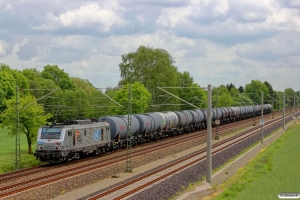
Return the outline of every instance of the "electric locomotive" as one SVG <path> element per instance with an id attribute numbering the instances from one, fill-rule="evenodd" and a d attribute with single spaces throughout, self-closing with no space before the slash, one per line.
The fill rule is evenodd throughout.
<path id="1" fill-rule="evenodd" d="M 75 159 L 79 159 L 81 156 L 93 153 L 97 154 L 106 152 L 111 146 L 110 128 L 109 123 L 105 122 L 97 122 L 95 123 L 90 120 L 76 120 L 72 122 L 75 124 L 58 124 L 46 125 L 39 128 L 37 139 L 37 145 L 35 155 L 37 159 L 51 163 L 55 163 L 67 160 L 68 161 Z"/>

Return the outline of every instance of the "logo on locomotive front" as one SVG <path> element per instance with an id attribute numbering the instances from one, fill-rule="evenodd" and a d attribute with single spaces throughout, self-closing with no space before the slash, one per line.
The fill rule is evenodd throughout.
<path id="1" fill-rule="evenodd" d="M 38 145 L 43 145 L 44 143 L 44 141 L 37 141 Z"/>

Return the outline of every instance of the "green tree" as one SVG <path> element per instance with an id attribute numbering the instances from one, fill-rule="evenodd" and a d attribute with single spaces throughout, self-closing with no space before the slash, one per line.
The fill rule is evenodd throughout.
<path id="1" fill-rule="evenodd" d="M 292 107 L 294 104 L 294 99 L 295 93 L 293 89 L 291 88 L 286 88 L 284 91 L 284 92 L 286 96 L 286 106 L 288 107 Z"/>
<path id="2" fill-rule="evenodd" d="M 116 114 L 120 113 L 120 109 L 123 110 L 121 107 L 111 100 L 112 98 L 114 101 L 116 98 L 117 91 L 118 93 L 120 89 L 119 87 L 107 87 L 105 91 L 105 94 L 111 98 L 110 100 L 108 97 L 102 95 L 100 99 L 102 107 L 103 106 L 104 106 L 102 110 L 103 114 L 103 115 L 100 116 L 107 115 L 118 115 Z M 125 85 L 124 88 L 126 87 Z"/>
<path id="3" fill-rule="evenodd" d="M 0 109 L 4 110 L 5 109 L 4 100 L 12 98 L 15 94 L 16 87 L 15 84 L 15 80 L 14 78 L 9 72 L 5 71 L 0 71 L 0 85 L 2 100 Z"/>
<path id="4" fill-rule="evenodd" d="M 193 83 L 190 87 L 194 87 L 192 88 L 182 89 L 180 92 L 180 98 L 181 98 L 190 103 L 200 108 L 206 108 L 207 106 L 207 92 L 200 87 L 197 83 Z M 184 105 L 181 105 L 181 110 L 185 110 L 194 109 L 196 108 L 186 103 L 182 101 L 180 103 Z"/>
<path id="5" fill-rule="evenodd" d="M 229 91 L 231 91 L 232 88 L 235 88 L 235 85 L 231 83 L 229 84 L 227 84 L 226 87 L 228 90 Z"/>
<path id="6" fill-rule="evenodd" d="M 233 100 L 231 96 L 230 97 L 230 92 L 228 90 L 226 86 L 222 85 L 218 86 L 220 87 L 214 87 L 212 91 L 212 99 L 213 107 L 218 107 L 231 106 L 233 104 Z"/>
<path id="7" fill-rule="evenodd" d="M 121 74 L 121 80 L 119 83 L 120 87 L 129 83 L 140 82 L 146 87 L 148 91 L 152 93 L 152 104 L 156 104 L 160 103 L 158 99 L 159 95 L 165 94 L 156 87 L 178 87 L 180 84 L 179 74 L 177 69 L 174 65 L 175 61 L 173 57 L 164 49 L 155 49 L 148 47 L 144 46 L 140 46 L 136 52 L 131 52 L 127 54 L 122 54 L 122 60 L 119 66 Z M 168 89 L 168 91 L 177 96 L 178 96 L 178 90 L 174 89 Z M 172 97 L 172 99 L 170 99 L 170 103 L 177 103 L 180 101 Z M 180 108 L 178 106 L 176 109 Z"/>
<path id="8" fill-rule="evenodd" d="M 274 105 L 276 104 L 274 97 L 276 97 L 275 91 L 274 91 L 272 86 L 269 82 L 265 81 L 264 83 L 268 88 L 269 94 L 265 95 L 264 96 L 264 103 L 266 103 Z"/>
<path id="9" fill-rule="evenodd" d="M 275 110 L 280 109 L 284 108 L 283 107 L 283 93 L 285 92 L 279 91 L 275 91 L 275 97 L 276 101 L 274 101 L 278 104 L 273 105 L 273 107 Z"/>
<path id="10" fill-rule="evenodd" d="M 296 105 L 299 105 L 300 103 L 300 91 L 296 91 L 298 92 L 295 92 L 296 96 Z"/>
<path id="11" fill-rule="evenodd" d="M 265 97 L 269 95 L 269 90 L 267 86 L 262 82 L 258 80 L 251 80 L 251 83 L 247 84 L 246 85 L 244 92 L 253 102 L 257 104 L 261 104 L 261 92 L 263 91 Z"/>
<path id="12" fill-rule="evenodd" d="M 180 76 L 180 86 L 183 88 L 178 89 L 179 93 L 179 97 L 192 104 L 198 107 L 203 108 L 207 107 L 207 94 L 196 82 L 195 84 L 192 76 L 191 76 L 189 72 L 185 71 L 183 73 L 179 72 Z M 181 101 L 180 100 L 180 104 L 184 104 L 180 106 L 181 110 L 195 109 L 194 107 Z"/>
<path id="13" fill-rule="evenodd" d="M 244 87 L 243 86 L 239 86 L 238 90 L 239 90 L 240 93 L 243 93 L 244 91 Z"/>
<path id="14" fill-rule="evenodd" d="M 34 96 L 38 99 L 46 95 L 53 90 L 57 88 L 58 88 L 53 80 L 44 78 L 41 76 L 41 72 L 37 71 L 34 67 L 30 69 L 24 69 L 22 72 L 23 75 L 27 77 L 30 89 L 30 94 Z M 58 102 L 58 96 L 57 98 L 58 91 L 56 92 L 51 94 L 51 96 L 47 96 L 47 98 L 44 98 L 39 101 L 39 104 L 43 104 L 47 112 L 53 113 L 56 109 L 54 105 L 57 105 L 61 102 Z"/>
<path id="15" fill-rule="evenodd" d="M 70 78 L 73 83 L 74 84 L 76 89 L 80 89 L 84 91 L 85 91 L 85 93 L 89 96 L 91 96 L 95 94 L 96 93 L 98 93 L 97 89 L 87 80 L 85 80 L 78 78 L 72 77 Z"/>
<path id="16" fill-rule="evenodd" d="M 220 85 L 217 91 L 219 95 L 225 94 L 229 94 L 229 91 L 226 86 L 222 85 Z"/>
<path id="17" fill-rule="evenodd" d="M 58 86 L 63 90 L 74 90 L 75 88 L 75 87 L 68 74 L 62 69 L 58 68 L 58 66 L 56 65 L 50 66 L 52 65 L 46 65 L 41 73 L 41 76 L 47 79 L 53 80 L 57 86 Z"/>
<path id="18" fill-rule="evenodd" d="M 131 101 L 132 107 L 132 112 L 133 114 L 144 113 L 148 108 L 149 104 L 151 100 L 151 93 L 146 89 L 144 85 L 138 82 L 133 83 L 135 84 L 131 84 L 132 102 Z M 118 103 L 126 108 L 128 108 L 128 104 L 129 100 L 128 96 L 129 92 L 129 84 L 128 84 L 116 92 L 115 97 L 115 99 Z M 118 114 L 126 114 L 129 112 L 128 111 L 123 109 L 119 109 L 117 110 Z"/>
<path id="19" fill-rule="evenodd" d="M 5 108 L 5 93 L 0 87 L 0 114 Z"/>
<path id="20" fill-rule="evenodd" d="M 100 95 L 101 95 L 99 91 L 87 80 L 85 80 L 78 78 L 71 77 L 71 81 L 74 83 L 76 90 L 81 91 L 82 98 L 86 98 L 86 100 L 81 100 L 84 101 L 85 101 L 89 107 L 86 107 L 85 110 L 85 117 L 88 118 L 98 118 L 101 116 L 101 104 L 106 103 L 103 101 L 104 97 L 104 95 L 101 99 Z M 99 103 L 102 99 L 102 103 L 100 104 Z"/>
<path id="21" fill-rule="evenodd" d="M 28 79 L 23 75 L 21 71 L 16 70 L 8 68 L 10 67 L 8 66 L 7 66 L 4 71 L 6 71 L 10 73 L 14 78 L 15 80 L 15 84 L 18 84 L 18 87 L 24 89 L 28 89 L 29 87 Z M 26 90 L 22 92 L 25 94 L 29 94 L 30 93 Z"/>
<path id="22" fill-rule="evenodd" d="M 233 104 L 233 100 L 231 96 L 229 94 L 225 93 L 224 93 L 220 95 L 218 99 L 217 107 L 228 107 L 232 105 Z"/>
<path id="23" fill-rule="evenodd" d="M 245 105 L 241 102 L 243 102 L 241 99 L 240 92 L 236 87 L 232 87 L 230 91 L 230 95 L 232 98 L 232 105 L 236 106 L 240 106 Z"/>
<path id="24" fill-rule="evenodd" d="M 38 129 L 41 125 L 45 124 L 47 120 L 51 117 L 51 114 L 46 114 L 42 106 L 38 105 L 34 96 L 30 95 L 25 95 L 19 98 L 20 113 L 19 114 L 20 124 L 19 128 L 20 132 L 26 135 L 28 147 L 28 153 L 32 154 L 32 146 L 35 142 L 37 137 Z M 0 118 L 2 122 L 0 125 L 1 128 L 7 127 L 9 130 L 8 136 L 14 137 L 17 131 L 16 115 L 16 99 L 12 98 L 5 101 L 7 108 L 5 111 L 0 114 Z"/>
<path id="25" fill-rule="evenodd" d="M 179 72 L 180 80 L 180 86 L 183 87 L 191 87 L 191 86 L 194 82 L 193 78 L 188 71 L 184 71 L 183 73 Z"/>
<path id="26" fill-rule="evenodd" d="M 29 85 L 26 77 L 20 72 L 16 70 L 11 69 L 8 65 L 2 64 L 0 64 L 0 111 L 5 109 L 6 108 L 4 102 L 6 100 L 12 98 L 15 94 L 16 89 L 16 85 L 17 83 L 19 88 L 28 89 L 29 87 Z M 29 92 L 25 90 L 24 93 L 26 94 Z"/>
<path id="27" fill-rule="evenodd" d="M 238 89 L 234 87 L 232 87 L 230 91 L 230 93 L 231 97 L 235 97 L 239 95 L 240 93 Z"/>
<path id="28" fill-rule="evenodd" d="M 65 119 L 79 119 L 90 118 L 90 117 L 92 113 L 89 100 L 88 101 L 88 97 L 85 92 L 81 89 L 76 89 L 78 90 L 68 90 L 62 91 L 61 95 L 63 95 L 59 98 L 63 99 L 62 105 L 65 105 L 65 111 L 62 116 Z"/>

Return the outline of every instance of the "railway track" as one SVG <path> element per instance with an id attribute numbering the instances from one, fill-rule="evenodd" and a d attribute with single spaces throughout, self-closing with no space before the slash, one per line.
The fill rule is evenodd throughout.
<path id="1" fill-rule="evenodd" d="M 182 158 L 178 159 L 174 162 L 172 162 L 157 169 L 148 172 L 129 181 L 110 188 L 102 190 L 99 194 L 95 194 L 81 198 L 82 199 L 88 199 L 92 200 L 101 199 L 126 199 L 133 196 L 133 195 L 146 188 L 154 185 L 169 177 L 206 159 L 206 148 L 202 149 Z M 244 140 L 261 132 L 261 128 L 255 128 L 242 133 L 236 135 L 230 138 L 224 140 L 213 145 L 213 149 L 212 153 L 213 155 Z M 265 129 L 273 126 L 279 123 L 283 120 L 281 119 L 271 121 L 265 125 Z"/>
<path id="2" fill-rule="evenodd" d="M 60 165 L 55 165 L 47 164 L 40 166 L 24 169 L 3 174 L 0 175 L 0 185 L 5 182 L 14 180 L 26 176 L 47 171 L 51 169 L 60 168 L 63 166 L 67 166 L 74 165 L 72 164 L 83 162 L 92 161 L 96 158 L 94 157 L 90 157 L 80 160 L 76 160 L 71 162 L 63 163 Z M 192 139 L 190 138 L 194 139 L 199 138 L 199 136 L 203 138 L 205 137 L 206 130 L 204 129 L 191 133 L 183 134 L 176 136 L 178 137 L 169 138 L 167 139 L 172 139 L 171 141 L 163 140 L 165 144 L 172 144 L 177 143 L 184 140 L 185 141 Z M 233 124 L 224 124 L 220 126 L 218 131 L 221 136 L 224 133 L 230 132 L 232 130 L 236 129 L 237 126 L 241 126 L 246 125 L 252 123 L 253 119 L 245 119 L 247 120 L 238 121 Z M 117 153 L 120 155 L 126 155 L 126 150 L 119 150 Z M 112 153 L 100 155 L 103 157 L 114 154 L 115 152 L 110 152 Z M 216 131 L 217 130 L 213 129 L 213 133 L 215 136 Z M 183 138 L 188 134 L 189 134 L 189 138 Z M 147 143 L 142 146 L 144 147 L 148 144 L 152 145 L 150 144 L 152 143 Z M 254 118 L 257 122 L 258 117 Z M 141 146 L 136 146 L 139 147 Z M 1 192 L 1 187 L 0 190 Z"/>
<path id="3" fill-rule="evenodd" d="M 88 166 L 85 166 L 79 169 L 77 166 L 72 167 L 73 162 L 66 163 L 69 167 L 68 169 L 59 171 L 54 174 L 50 174 L 42 176 L 28 180 L 6 186 L 0 188 L 0 198 L 24 191 L 30 189 L 51 183 L 56 181 L 87 172 L 88 171 L 109 166 L 110 165 L 115 164 L 119 162 L 126 161 L 127 157 L 126 151 L 122 155 L 118 155 L 118 157 L 114 159 L 109 158 L 107 159 L 101 160 L 101 163 L 92 159 Z M 194 135 L 187 138 L 179 138 L 171 142 L 167 142 L 162 145 L 143 150 L 132 152 L 132 158 L 135 158 L 139 156 L 163 149 L 193 140 L 197 140 L 200 138 L 206 139 L 206 135 L 205 130 L 202 130 L 200 134 Z M 12 180 L 10 179 L 18 177 L 21 175 L 18 173 L 12 176 L 6 177 L 1 179 L 1 181 L 8 180 Z M 34 169 L 33 168 L 34 173 L 38 173 L 42 171 L 49 170 L 42 167 L 38 167 Z M 229 129 L 227 128 L 232 128 L 232 124 L 227 124 L 230 125 L 223 129 L 224 130 Z M 28 172 L 25 169 L 25 174 L 22 176 L 28 175 L 28 173 L 33 173 L 32 171 Z M 51 168 L 58 168 L 61 166 L 54 166 Z"/>
<path id="4" fill-rule="evenodd" d="M 126 153 L 127 152 L 123 151 L 123 155 L 120 156 L 120 151 L 118 151 L 118 159 L 113 160 L 104 156 L 104 160 L 101 160 L 101 163 L 99 165 L 99 160 L 94 162 L 90 162 L 95 159 L 94 157 L 89 159 L 89 166 L 83 167 L 76 169 L 79 167 L 72 167 L 75 162 L 71 162 L 61 166 L 48 166 L 38 167 L 22 170 L 17 171 L 12 173 L 5 174 L 0 176 L 0 183 L 6 182 L 9 180 L 11 181 L 21 176 L 27 176 L 33 173 L 38 173 L 54 168 L 60 168 L 68 166 L 69 169 L 65 170 L 62 170 L 58 173 L 42 176 L 26 181 L 21 181 L 17 183 L 4 186 L 0 186 L 0 198 L 6 197 L 24 191 L 61 180 L 66 179 L 70 177 L 103 167 L 112 165 L 118 162 L 126 160 Z M 157 151 L 161 148 L 167 148 L 171 146 L 179 145 L 181 143 L 186 142 L 190 140 L 196 140 L 200 137 L 205 138 L 205 130 L 195 133 L 188 138 L 184 138 L 179 137 L 169 142 L 168 141 L 163 145 L 159 147 L 148 149 L 140 150 L 131 156 L 136 157 L 155 151 Z M 229 129 L 232 129 L 232 124 L 226 124 L 220 127 L 219 132 L 225 132 Z M 236 122 L 239 126 L 244 123 L 248 123 L 252 121 L 252 119 Z M 86 159 L 82 160 L 86 162 Z M 109 154 L 114 155 L 115 153 Z"/>

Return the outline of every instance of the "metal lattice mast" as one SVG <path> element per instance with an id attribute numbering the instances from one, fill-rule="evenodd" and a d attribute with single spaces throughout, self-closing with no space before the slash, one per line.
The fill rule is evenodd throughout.
<path id="1" fill-rule="evenodd" d="M 264 139 L 263 130 L 264 123 L 263 114 L 263 100 L 264 102 L 263 97 L 263 90 L 261 93 L 261 124 L 260 122 L 261 128 L 261 144 L 263 144 L 263 137 Z"/>
<path id="2" fill-rule="evenodd" d="M 283 129 L 285 129 L 285 93 L 283 93 Z"/>
<path id="3" fill-rule="evenodd" d="M 20 109 L 19 108 L 19 95 L 18 93 L 19 89 L 17 83 L 16 86 L 16 169 L 20 169 L 20 141 L 19 118 Z"/>
<path id="4" fill-rule="evenodd" d="M 132 140 L 131 123 L 132 105 L 132 97 L 131 84 L 129 84 L 128 93 L 128 101 L 129 99 L 128 106 L 128 118 L 127 141 L 127 159 L 126 172 L 132 172 Z"/>
<path id="5" fill-rule="evenodd" d="M 296 97 L 294 95 L 294 113 L 293 117 L 295 122 L 296 122 L 296 106 L 295 101 L 296 103 Z"/>

